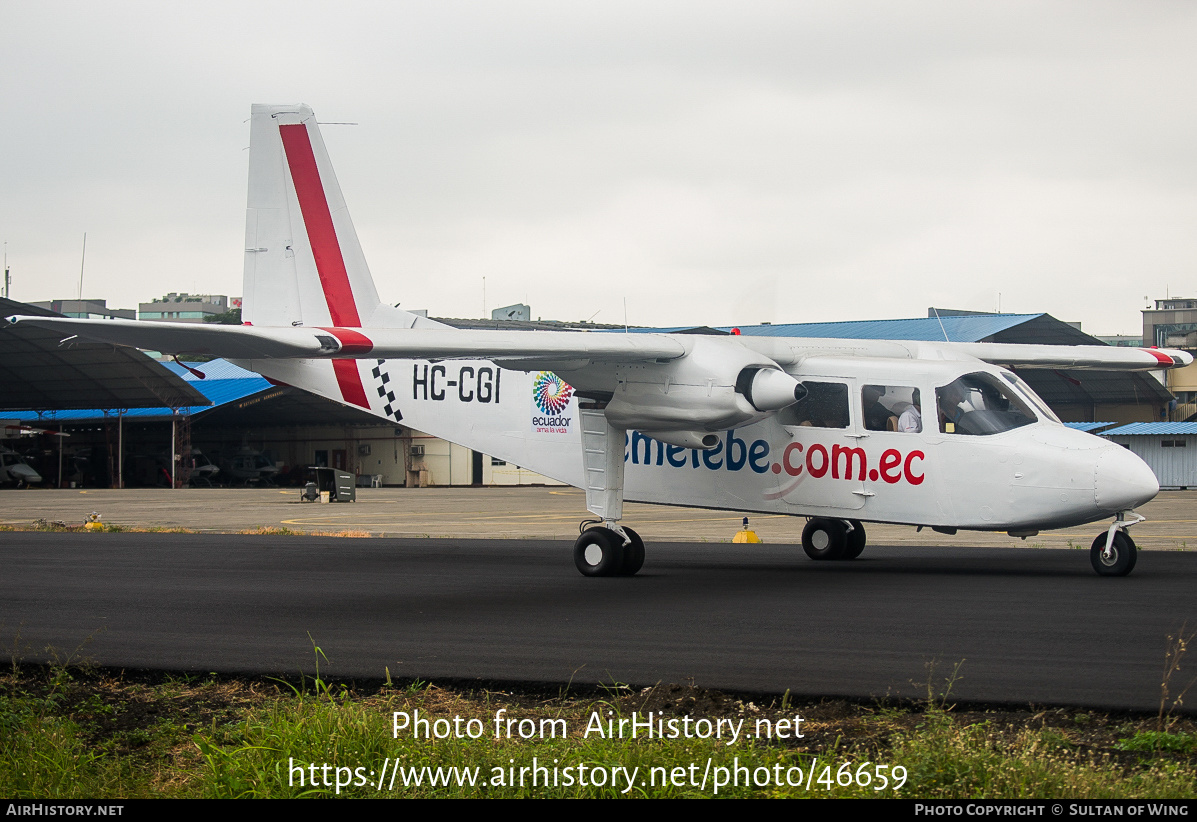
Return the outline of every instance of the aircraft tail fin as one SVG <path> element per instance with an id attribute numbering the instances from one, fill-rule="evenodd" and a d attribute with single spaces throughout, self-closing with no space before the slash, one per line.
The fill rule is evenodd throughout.
<path id="1" fill-rule="evenodd" d="M 311 108 L 305 105 L 257 105 L 252 106 L 243 295 L 243 321 L 258 326 L 412 327 L 436 324 L 381 303 Z"/>

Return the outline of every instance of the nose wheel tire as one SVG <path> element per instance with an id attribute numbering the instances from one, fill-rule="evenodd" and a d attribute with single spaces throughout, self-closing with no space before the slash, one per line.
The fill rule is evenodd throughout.
<path id="1" fill-rule="evenodd" d="M 641 569 L 645 556 L 644 543 L 637 533 L 628 528 L 623 529 L 631 542 L 625 546 L 620 535 L 605 527 L 587 528 L 574 543 L 574 558 L 577 569 L 586 577 L 632 576 Z"/>
<path id="2" fill-rule="evenodd" d="M 1133 570 L 1137 559 L 1137 549 L 1133 540 L 1129 535 L 1122 531 L 1117 531 L 1115 535 L 1111 547 L 1111 556 L 1107 557 L 1104 553 L 1107 539 L 1107 533 L 1100 534 L 1094 541 L 1091 548 L 1091 562 L 1094 569 L 1100 576 L 1126 576 Z"/>
<path id="3" fill-rule="evenodd" d="M 848 550 L 847 530 L 843 522 L 838 519 L 820 518 L 812 518 L 803 529 L 802 543 L 805 553 L 813 560 L 837 560 L 845 557 Z"/>

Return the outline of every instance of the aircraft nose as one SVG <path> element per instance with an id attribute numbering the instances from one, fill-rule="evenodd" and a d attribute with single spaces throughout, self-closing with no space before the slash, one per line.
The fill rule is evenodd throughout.
<path id="1" fill-rule="evenodd" d="M 1148 465 L 1128 449 L 1113 445 L 1100 453 L 1095 469 L 1094 486 L 1095 500 L 1099 508 L 1106 511 L 1119 511 L 1132 509 L 1153 499 L 1159 492 L 1158 480 Z"/>

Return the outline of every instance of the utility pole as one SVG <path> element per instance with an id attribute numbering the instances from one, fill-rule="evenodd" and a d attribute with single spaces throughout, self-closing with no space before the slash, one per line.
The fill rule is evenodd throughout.
<path id="1" fill-rule="evenodd" d="M 86 232 L 83 233 L 83 245 L 81 259 L 81 265 L 80 274 L 78 299 L 82 301 L 83 286 L 84 268 L 86 248 Z"/>

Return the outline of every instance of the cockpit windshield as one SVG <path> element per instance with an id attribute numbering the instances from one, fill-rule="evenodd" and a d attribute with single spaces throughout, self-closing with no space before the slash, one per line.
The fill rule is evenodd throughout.
<path id="1" fill-rule="evenodd" d="M 1003 370 L 1002 375 L 1007 381 L 1014 385 L 1021 394 L 1040 412 L 1040 416 L 1057 423 L 1063 424 L 1059 418 L 1035 392 L 1030 386 L 1015 373 Z"/>
<path id="2" fill-rule="evenodd" d="M 941 432 L 950 434 L 973 435 L 988 435 L 997 434 L 1036 422 L 1037 416 L 1026 400 L 991 374 L 979 372 L 963 376 L 945 386 L 936 388 L 936 398 Z"/>

